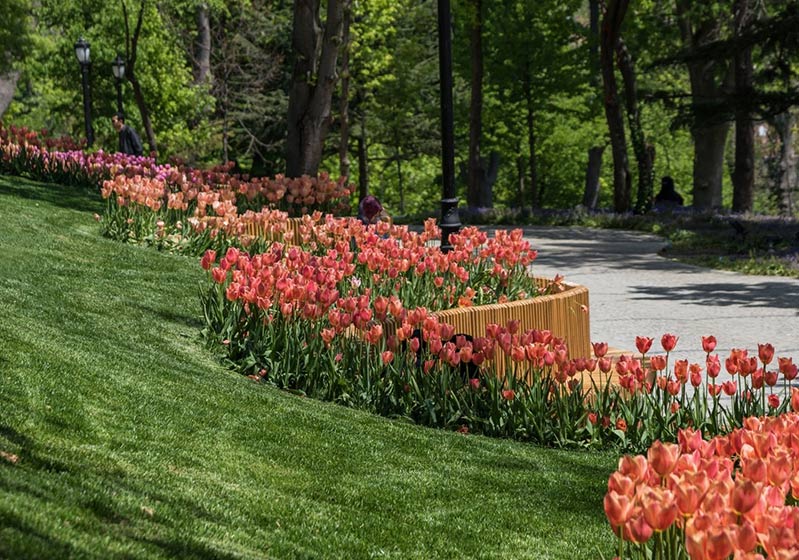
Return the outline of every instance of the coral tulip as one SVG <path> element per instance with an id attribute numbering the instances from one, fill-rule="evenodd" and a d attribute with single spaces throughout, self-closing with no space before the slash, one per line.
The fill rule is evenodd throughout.
<path id="1" fill-rule="evenodd" d="M 670 443 L 664 443 L 657 439 L 650 447 L 647 453 L 647 459 L 649 464 L 656 473 L 664 478 L 672 472 L 680 455 L 680 449 L 678 445 Z"/>
<path id="2" fill-rule="evenodd" d="M 604 502 L 604 509 L 607 517 L 610 522 L 612 527 L 616 530 L 627 523 L 633 512 L 633 501 L 629 496 L 610 491 L 605 495 Z"/>

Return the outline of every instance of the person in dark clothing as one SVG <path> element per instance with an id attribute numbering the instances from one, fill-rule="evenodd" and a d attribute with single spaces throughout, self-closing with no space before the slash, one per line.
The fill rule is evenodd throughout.
<path id="1" fill-rule="evenodd" d="M 112 123 L 119 136 L 119 152 L 131 155 L 141 156 L 143 153 L 143 147 L 140 137 L 134 129 L 125 123 L 125 117 L 123 112 L 117 112 L 112 117 Z"/>
<path id="2" fill-rule="evenodd" d="M 674 180 L 669 176 L 663 176 L 661 183 L 661 188 L 654 200 L 655 208 L 660 209 L 665 209 L 683 206 L 684 203 L 683 198 L 675 189 Z"/>
<path id="3" fill-rule="evenodd" d="M 390 218 L 377 198 L 371 195 L 368 195 L 360 202 L 359 207 L 358 217 L 365 225 L 374 224 L 380 221 L 390 221 Z"/>

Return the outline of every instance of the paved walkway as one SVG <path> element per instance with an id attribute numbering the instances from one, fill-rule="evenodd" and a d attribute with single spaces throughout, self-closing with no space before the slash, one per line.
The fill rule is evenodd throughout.
<path id="1" fill-rule="evenodd" d="M 589 287 L 592 341 L 605 341 L 612 347 L 635 350 L 635 336 L 655 337 L 653 348 L 659 351 L 661 334 L 672 333 L 680 337 L 674 357 L 702 363 L 704 359 L 701 343 L 701 335 L 714 335 L 718 340 L 717 352 L 723 359 L 731 348 L 745 348 L 756 354 L 758 343 L 771 342 L 778 356 L 790 356 L 799 363 L 799 280 L 779 277 L 751 276 L 702 268 L 674 262 L 656 255 L 666 242 L 655 236 L 622 231 L 567 227 L 525 227 L 525 235 L 540 254 L 533 266 L 534 275 L 551 277 L 559 273 L 568 281 Z"/>

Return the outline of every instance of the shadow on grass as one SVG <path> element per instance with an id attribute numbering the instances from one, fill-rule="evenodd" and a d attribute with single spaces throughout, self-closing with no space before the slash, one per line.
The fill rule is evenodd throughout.
<path id="1" fill-rule="evenodd" d="M 7 558 L 73 558 L 77 551 L 67 542 L 62 541 L 49 534 L 39 531 L 31 524 L 23 520 L 20 515 L 9 512 L 0 511 L 0 525 L 7 537 L 8 531 L 25 537 L 19 541 L 6 538 L 0 540 L 0 557 Z"/>
<path id="2" fill-rule="evenodd" d="M 10 195 L 29 200 L 39 201 L 65 208 L 88 212 L 101 212 L 104 208 L 104 204 L 98 192 L 93 191 L 91 187 L 81 186 L 69 186 L 50 183 L 43 183 L 23 178 L 0 175 L 0 195 Z"/>
<path id="3" fill-rule="evenodd" d="M 29 437 L 21 433 L 9 426 L 4 424 L 0 424 L 0 438 L 4 438 L 16 446 L 20 448 L 20 455 L 24 461 L 35 469 L 55 473 L 66 473 L 70 471 L 69 467 L 66 464 L 41 455 L 35 451 L 36 445 Z"/>
<path id="4" fill-rule="evenodd" d="M 162 309 L 137 303 L 132 305 L 144 312 L 158 318 L 158 322 L 169 322 L 187 326 L 198 331 L 198 332 L 204 328 L 205 324 L 200 318 L 187 313 L 178 313 L 166 309 Z"/>
<path id="5" fill-rule="evenodd" d="M 161 549 L 169 558 L 187 558 L 201 560 L 233 560 L 240 559 L 242 555 L 231 553 L 226 553 L 199 542 L 190 540 L 181 540 L 177 541 L 158 537 L 132 537 L 137 541 Z"/>

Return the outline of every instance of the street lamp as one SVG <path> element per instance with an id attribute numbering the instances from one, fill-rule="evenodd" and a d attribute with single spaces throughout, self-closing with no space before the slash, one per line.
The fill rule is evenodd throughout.
<path id="1" fill-rule="evenodd" d="M 90 44 L 81 36 L 78 41 L 74 45 L 76 56 L 81 67 L 83 92 L 84 110 L 84 115 L 87 143 L 87 147 L 93 146 L 94 136 L 91 119 L 91 97 L 89 85 L 90 51 Z"/>
<path id="2" fill-rule="evenodd" d="M 123 112 L 121 86 L 125 73 L 125 61 L 118 53 L 112 64 L 112 70 L 115 80 L 117 99 L 117 112 Z"/>
<path id="3" fill-rule="evenodd" d="M 454 149 L 454 125 L 452 91 L 451 21 L 449 0 L 438 0 L 438 27 L 439 45 L 440 95 L 442 138 L 442 184 L 441 217 L 440 227 L 442 231 L 441 250 L 447 252 L 452 249 L 449 239 L 449 235 L 458 231 L 460 227 L 458 212 L 458 201 L 455 190 Z"/>

